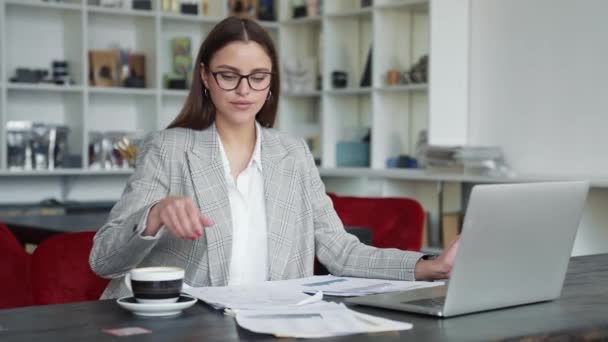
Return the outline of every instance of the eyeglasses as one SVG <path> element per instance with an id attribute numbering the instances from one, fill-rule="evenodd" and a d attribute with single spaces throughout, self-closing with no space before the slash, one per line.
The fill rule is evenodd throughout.
<path id="1" fill-rule="evenodd" d="M 211 72 L 219 87 L 224 90 L 233 90 L 238 88 L 242 80 L 242 79 L 246 79 L 250 88 L 257 91 L 261 91 L 266 89 L 271 85 L 272 72 L 255 72 L 251 74 L 247 75 L 242 75 L 235 72 L 225 71 L 220 72 Z"/>

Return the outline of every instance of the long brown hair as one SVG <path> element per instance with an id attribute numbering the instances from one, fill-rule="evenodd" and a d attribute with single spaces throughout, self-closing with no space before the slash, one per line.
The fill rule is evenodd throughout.
<path id="1" fill-rule="evenodd" d="M 215 107 L 209 96 L 205 94 L 205 89 L 201 77 L 201 63 L 208 67 L 215 53 L 229 43 L 236 41 L 254 41 L 262 46 L 270 58 L 272 64 L 271 69 L 273 73 L 270 86 L 271 98 L 267 101 L 256 115 L 256 120 L 264 127 L 273 127 L 276 117 L 280 92 L 280 77 L 277 53 L 272 39 L 266 31 L 253 20 L 231 16 L 223 20 L 214 27 L 201 45 L 195 62 L 191 87 L 186 100 L 179 114 L 167 128 L 179 127 L 201 130 L 208 128 L 215 120 Z"/>

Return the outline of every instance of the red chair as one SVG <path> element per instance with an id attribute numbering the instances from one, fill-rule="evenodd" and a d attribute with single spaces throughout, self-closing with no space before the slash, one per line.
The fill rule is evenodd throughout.
<path id="1" fill-rule="evenodd" d="M 24 248 L 5 225 L 0 224 L 0 309 L 12 308 L 32 305 L 33 303 L 31 288 L 30 269 L 31 256 L 26 252 Z"/>
<path id="2" fill-rule="evenodd" d="M 43 241 L 32 254 L 32 287 L 34 301 L 36 305 L 56 304 L 83 301 L 98 300 L 109 281 L 99 277 L 91 271 L 89 264 L 89 256 L 92 246 L 95 232 L 83 232 L 79 233 L 66 233 L 53 236 Z"/>
<path id="3" fill-rule="evenodd" d="M 416 200 L 405 198 L 368 198 L 341 196 L 330 193 L 329 195 L 333 202 L 335 210 L 345 226 L 357 226 L 372 229 L 372 245 L 381 248 L 395 248 L 413 251 L 420 251 L 422 244 L 422 237 L 425 218 L 424 208 Z"/>

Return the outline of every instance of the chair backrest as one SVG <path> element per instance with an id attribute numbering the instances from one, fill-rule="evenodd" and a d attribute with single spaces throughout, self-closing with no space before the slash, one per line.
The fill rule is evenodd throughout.
<path id="1" fill-rule="evenodd" d="M 396 248 L 404 250 L 419 251 L 422 246 L 422 237 L 425 218 L 424 208 L 416 200 L 407 198 L 369 198 L 341 196 L 329 193 L 329 195 L 333 202 L 335 210 L 345 226 L 369 227 L 372 231 L 372 245 L 381 248 Z"/>
<path id="2" fill-rule="evenodd" d="M 94 274 L 89 265 L 89 256 L 95 232 L 80 232 L 78 233 L 66 233 L 53 236 L 45 240 L 37 247 L 32 256 L 32 286 L 34 301 L 36 305 L 56 304 L 92 300 L 98 300 L 109 281 Z"/>
<path id="3" fill-rule="evenodd" d="M 0 223 L 0 309 L 12 308 L 32 305 L 33 303 L 31 288 L 30 269 L 31 256 L 25 250 L 8 228 L 4 225 Z"/>

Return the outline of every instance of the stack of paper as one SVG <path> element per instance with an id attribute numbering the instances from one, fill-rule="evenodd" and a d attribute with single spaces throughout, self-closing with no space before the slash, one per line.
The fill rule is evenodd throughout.
<path id="1" fill-rule="evenodd" d="M 226 313 L 234 316 L 240 326 L 253 332 L 271 334 L 280 337 L 311 338 L 338 336 L 351 334 L 393 331 L 411 329 L 411 324 L 393 321 L 352 311 L 342 304 L 331 303 L 322 300 L 324 292 L 336 296 L 355 296 L 413 289 L 444 284 L 440 282 L 413 282 L 326 276 L 317 276 L 305 278 L 281 281 L 272 281 L 246 286 L 208 287 L 193 288 L 185 285 L 184 292 L 205 302 L 217 309 L 224 309 Z M 304 293 L 315 293 L 311 297 Z"/>
<path id="2" fill-rule="evenodd" d="M 306 293 L 314 293 L 322 290 L 324 295 L 337 296 L 360 296 L 374 294 L 403 291 L 436 286 L 443 285 L 443 282 L 404 281 L 399 281 L 375 279 L 346 277 L 339 277 L 329 275 L 325 276 L 316 276 L 277 282 L 286 287 L 291 288 L 297 288 Z"/>
<path id="3" fill-rule="evenodd" d="M 322 293 L 312 297 L 302 292 L 299 288 L 291 286 L 285 286 L 277 282 L 266 282 L 260 284 L 245 286 L 207 287 L 191 288 L 193 287 L 185 287 L 183 291 L 188 294 L 203 301 L 217 309 L 255 309 L 266 308 L 276 306 L 286 306 L 303 305 L 322 300 Z"/>
<path id="4" fill-rule="evenodd" d="M 237 323 L 243 328 L 258 333 L 270 334 L 279 337 L 310 338 L 318 338 L 363 333 L 385 332 L 412 329 L 412 324 L 399 322 L 359 313 L 349 309 L 342 304 L 329 303 L 322 305 L 303 306 L 299 308 L 283 309 L 247 310 L 237 312 L 236 317 Z"/>

